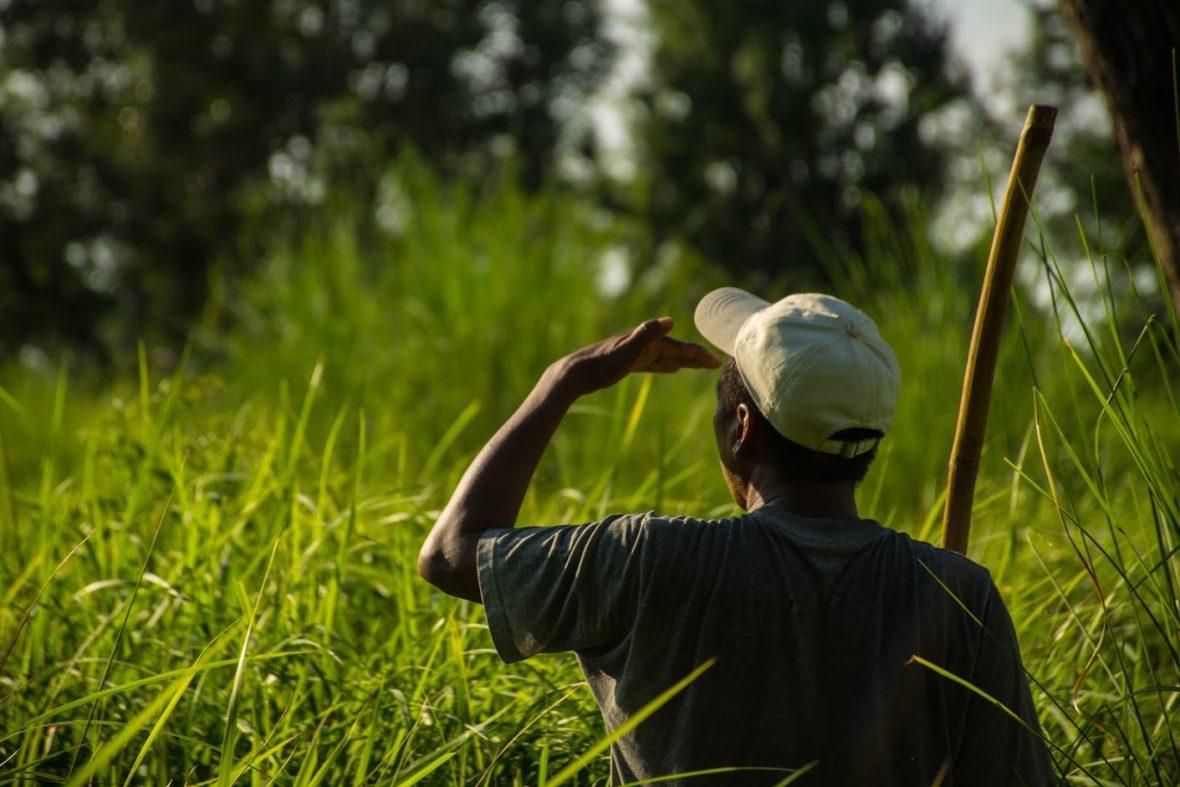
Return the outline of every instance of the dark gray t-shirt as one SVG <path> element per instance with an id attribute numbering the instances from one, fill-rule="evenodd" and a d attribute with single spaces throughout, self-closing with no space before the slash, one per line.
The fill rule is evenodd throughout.
<path id="1" fill-rule="evenodd" d="M 796 517 L 774 502 L 744 516 L 717 521 L 644 515 L 611 517 L 593 524 L 488 531 L 478 543 L 479 580 L 493 643 L 506 663 L 544 652 L 574 650 L 610 731 L 701 664 L 715 658 L 710 669 L 611 748 L 612 782 L 619 783 L 721 767 L 772 768 L 688 780 L 688 784 L 774 784 L 792 771 L 818 761 L 796 784 L 965 785 L 1049 784 L 1050 772 L 1008 613 L 987 571 L 964 557 L 930 546 L 869 520 L 825 520 Z M 980 696 L 910 659 L 914 653 L 968 681 L 1018 714 L 1036 734 Z"/>

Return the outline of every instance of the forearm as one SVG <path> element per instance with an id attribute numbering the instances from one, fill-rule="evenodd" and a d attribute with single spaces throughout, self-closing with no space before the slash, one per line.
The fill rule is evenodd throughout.
<path id="1" fill-rule="evenodd" d="M 448 594 L 475 601 L 481 601 L 477 570 L 477 552 L 480 535 L 488 529 L 513 527 L 534 472 L 549 441 L 572 402 L 580 395 L 609 387 L 633 372 L 671 372 L 684 368 L 717 368 L 721 362 L 701 346 L 668 338 L 672 318 L 653 319 L 570 354 L 549 367 L 524 402 L 476 456 L 429 535 L 419 555 L 418 568 L 425 579 Z"/>
<path id="2" fill-rule="evenodd" d="M 476 545 L 481 534 L 488 529 L 513 527 L 533 476 L 544 451 L 569 407 L 577 397 L 562 363 L 549 367 L 520 406 L 488 442 L 471 463 L 431 531 L 419 555 L 419 570 L 426 579 L 448 593 L 474 601 L 480 600 L 475 561 Z"/>

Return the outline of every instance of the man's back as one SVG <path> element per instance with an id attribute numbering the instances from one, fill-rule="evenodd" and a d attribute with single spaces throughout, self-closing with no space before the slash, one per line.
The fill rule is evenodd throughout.
<path id="1" fill-rule="evenodd" d="M 816 763 L 798 784 L 935 784 L 968 784 L 1049 783 L 1047 757 L 1035 734 L 983 698 L 911 659 L 914 654 L 965 679 L 1009 707 L 1036 730 L 1036 722 L 1007 612 L 986 570 L 964 558 L 913 540 L 871 521 L 803 519 L 772 503 L 744 516 L 720 521 L 617 516 L 588 526 L 489 531 L 479 545 L 479 577 L 493 638 L 501 655 L 510 662 L 543 650 L 575 650 L 609 729 L 615 728 L 674 683 L 711 658 L 716 661 L 696 681 L 612 747 L 612 777 L 616 783 L 722 767 L 764 769 L 716 776 L 714 784 L 774 784 L 793 770 Z"/>

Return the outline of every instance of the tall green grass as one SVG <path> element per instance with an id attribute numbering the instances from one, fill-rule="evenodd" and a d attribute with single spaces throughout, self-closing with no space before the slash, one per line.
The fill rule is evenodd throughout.
<path id="1" fill-rule="evenodd" d="M 480 186 L 444 183 L 408 163 L 395 171 L 411 213 L 398 237 L 375 232 L 365 210 L 344 204 L 296 227 L 278 228 L 262 272 L 243 283 L 226 277 L 180 368 L 163 374 L 141 353 L 140 375 L 98 392 L 73 385 L 67 372 L 10 368 L 0 380 L 0 781 L 73 783 L 542 784 L 555 775 L 588 784 L 605 778 L 605 754 L 583 757 L 603 736 L 600 718 L 570 656 L 544 656 L 507 669 L 496 660 L 479 607 L 440 596 L 415 575 L 417 546 L 468 460 L 553 357 L 653 314 L 670 313 L 689 337 L 692 304 L 723 276 L 685 252 L 667 248 L 648 261 L 643 231 L 558 193 L 524 194 L 507 178 Z M 1078 783 L 1173 784 L 1180 778 L 1179 728 L 1180 540 L 1178 355 L 1175 319 L 1126 286 L 1125 264 L 1088 239 L 1075 247 L 1102 297 L 1097 304 L 1076 304 L 1054 252 L 1033 233 L 1025 261 L 1054 298 L 1050 310 L 1034 307 L 1028 285 L 1017 294 L 1002 353 L 975 512 L 971 556 L 991 569 L 1013 613 L 1046 735 L 1063 774 Z M 875 220 L 869 254 L 830 262 L 839 293 L 872 313 L 898 352 L 905 382 L 895 427 L 861 492 L 862 512 L 922 538 L 934 539 L 982 253 L 965 269 L 930 249 L 920 214 L 902 227 Z M 718 472 L 708 424 L 714 378 L 701 371 L 632 380 L 578 403 L 547 454 L 521 516 L 528 522 L 581 522 L 621 509 L 716 515 L 732 510 Z M 605 249 L 631 255 L 636 279 L 623 295 L 604 295 L 597 272 Z M 799 286 L 788 272 L 778 291 Z"/>

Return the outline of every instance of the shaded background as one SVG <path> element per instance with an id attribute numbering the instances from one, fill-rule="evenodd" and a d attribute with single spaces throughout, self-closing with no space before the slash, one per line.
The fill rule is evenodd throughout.
<path id="1" fill-rule="evenodd" d="M 398 163 L 409 155 L 445 180 L 479 184 L 508 177 L 530 191 L 553 189 L 631 226 L 627 242 L 604 255 L 608 288 L 624 290 L 661 262 L 694 254 L 751 286 L 830 287 L 824 261 L 864 249 L 873 215 L 929 217 L 933 243 L 964 260 L 990 231 L 990 187 L 1000 190 L 1023 111 L 1035 99 L 1064 108 L 1038 201 L 1046 227 L 1073 241 L 1075 212 L 1091 226 L 1105 219 L 1107 247 L 1140 259 L 1144 241 L 1118 161 L 1104 104 L 1087 84 L 1071 29 L 1053 3 L 969 0 L 946 4 L 883 0 L 813 3 L 601 0 L 519 1 L 232 0 L 156 3 L 104 0 L 87 4 L 6 0 L 0 6 L 0 346 L 7 360 L 70 356 L 99 367 L 128 360 L 139 337 L 174 355 L 203 318 L 207 337 L 221 332 L 232 291 L 272 253 L 275 235 L 347 204 L 369 212 L 358 232 L 398 237 L 411 219 Z"/>

